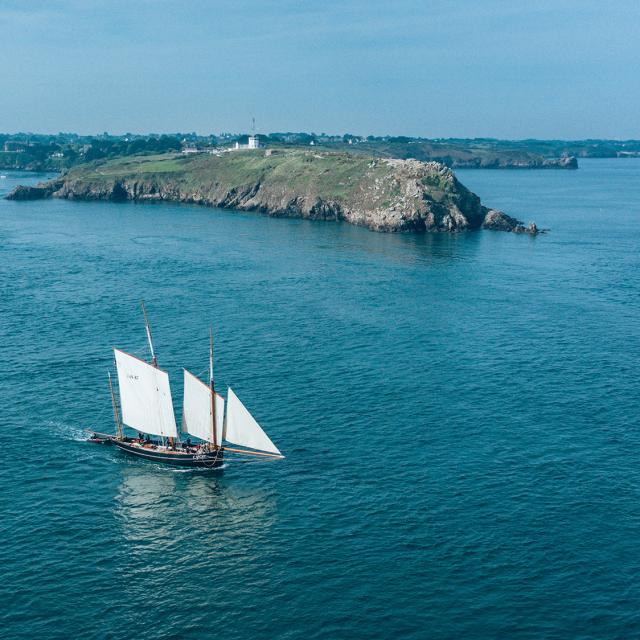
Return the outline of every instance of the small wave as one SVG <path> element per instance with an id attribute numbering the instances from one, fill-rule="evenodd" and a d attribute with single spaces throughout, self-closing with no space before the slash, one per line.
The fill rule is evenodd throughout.
<path id="1" fill-rule="evenodd" d="M 168 465 L 153 465 L 157 468 L 161 468 L 167 470 L 169 470 L 174 473 L 199 473 L 201 474 L 206 472 L 207 473 L 212 471 L 217 472 L 224 470 L 229 467 L 225 461 L 221 466 L 211 469 L 200 467 L 187 468 L 171 467 Z"/>

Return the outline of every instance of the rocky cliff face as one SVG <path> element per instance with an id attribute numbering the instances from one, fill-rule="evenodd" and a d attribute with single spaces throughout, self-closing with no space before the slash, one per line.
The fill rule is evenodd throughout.
<path id="1" fill-rule="evenodd" d="M 482 207 L 480 199 L 461 184 L 450 169 L 438 163 L 407 160 L 360 158 L 340 154 L 300 151 L 266 155 L 263 151 L 213 157 L 157 159 L 139 158 L 137 162 L 105 163 L 82 169 L 76 169 L 61 178 L 32 187 L 18 187 L 8 197 L 16 200 L 52 197 L 71 199 L 123 201 L 164 201 L 193 203 L 240 210 L 258 211 L 274 216 L 343 221 L 378 231 L 456 231 L 484 228 L 506 231 L 537 233 L 536 227 L 525 228 L 522 223 L 501 212 Z"/>

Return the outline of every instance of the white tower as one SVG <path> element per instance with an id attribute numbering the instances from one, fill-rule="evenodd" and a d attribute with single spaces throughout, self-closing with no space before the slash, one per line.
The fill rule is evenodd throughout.
<path id="1" fill-rule="evenodd" d="M 259 148 L 260 145 L 258 137 L 256 136 L 255 127 L 255 116 L 252 120 L 252 133 L 248 139 L 248 149 L 254 149 Z"/>

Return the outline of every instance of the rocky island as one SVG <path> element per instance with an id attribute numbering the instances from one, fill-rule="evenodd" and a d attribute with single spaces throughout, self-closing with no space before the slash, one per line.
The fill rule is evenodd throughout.
<path id="1" fill-rule="evenodd" d="M 20 186 L 8 195 L 9 199 L 22 200 L 52 197 L 85 200 L 184 202 L 240 210 L 261 212 L 273 216 L 341 221 L 379 231 L 443 231 L 450 232 L 483 228 L 533 234 L 539 232 L 534 223 L 525 228 L 523 223 L 501 212 L 483 207 L 479 198 L 460 183 L 450 169 L 440 163 L 375 157 L 338 152 L 303 149 L 255 149 L 213 154 L 186 155 L 174 153 L 124 157 L 78 165 L 56 179 L 31 187 Z"/>

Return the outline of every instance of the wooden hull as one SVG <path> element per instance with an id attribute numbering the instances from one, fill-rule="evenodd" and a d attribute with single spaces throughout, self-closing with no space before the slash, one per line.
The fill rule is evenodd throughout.
<path id="1" fill-rule="evenodd" d="M 149 447 L 142 447 L 137 444 L 114 439 L 110 442 L 121 450 L 144 459 L 180 467 L 207 469 L 219 469 L 223 464 L 223 449 L 216 452 L 203 452 L 189 453 L 181 451 L 174 451 L 160 450 Z"/>

